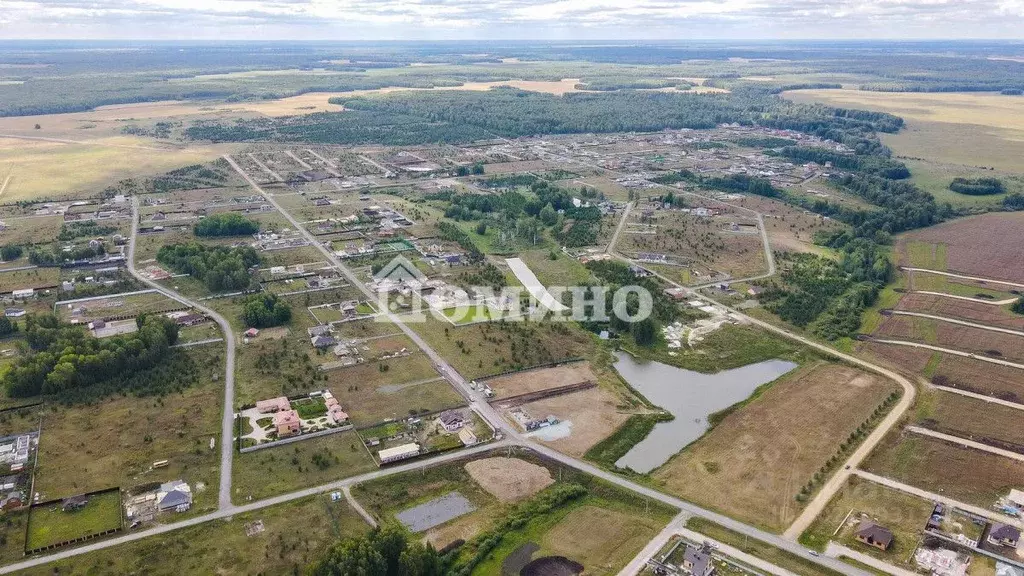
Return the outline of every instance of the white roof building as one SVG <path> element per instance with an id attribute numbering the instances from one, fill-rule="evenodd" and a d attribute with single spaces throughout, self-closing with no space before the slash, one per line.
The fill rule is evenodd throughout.
<path id="1" fill-rule="evenodd" d="M 418 455 L 420 451 L 420 446 L 416 443 L 411 443 L 378 451 L 378 457 L 382 465 L 383 464 L 405 459 Z"/>

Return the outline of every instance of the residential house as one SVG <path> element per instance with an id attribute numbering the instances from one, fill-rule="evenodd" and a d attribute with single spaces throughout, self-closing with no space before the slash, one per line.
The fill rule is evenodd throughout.
<path id="1" fill-rule="evenodd" d="M 246 338 L 254 338 L 258 336 L 259 332 L 259 330 L 255 328 L 249 328 L 243 333 Z"/>
<path id="2" fill-rule="evenodd" d="M 892 544 L 894 538 L 892 532 L 887 528 L 871 522 L 863 522 L 859 527 L 855 533 L 855 537 L 858 541 L 867 545 L 872 546 L 884 551 L 889 549 Z"/>
<path id="3" fill-rule="evenodd" d="M 987 539 L 990 544 L 1015 548 L 1019 543 L 1021 534 L 1020 530 L 1012 526 L 999 523 L 993 523 L 988 535 Z"/>
<path id="4" fill-rule="evenodd" d="M 692 576 L 711 576 L 715 570 L 710 547 L 706 546 L 699 547 L 688 543 L 684 552 L 683 562 L 680 566 Z"/>
<path id="5" fill-rule="evenodd" d="M 26 310 L 19 308 L 6 308 L 4 312 L 5 317 L 12 318 L 22 317 L 26 315 Z"/>
<path id="6" fill-rule="evenodd" d="M 747 294 L 751 296 L 756 297 L 763 293 L 765 289 L 763 287 L 752 285 L 747 289 Z"/>
<path id="7" fill-rule="evenodd" d="M 88 497 L 84 495 L 78 495 L 67 498 L 62 501 L 62 512 L 70 512 L 79 510 L 85 507 L 88 503 Z"/>
<path id="8" fill-rule="evenodd" d="M 15 299 L 25 299 L 33 297 L 35 294 L 35 290 L 32 288 L 25 289 L 20 289 L 12 291 L 12 297 Z"/>
<path id="9" fill-rule="evenodd" d="M 301 433 L 301 421 L 296 410 L 289 409 L 276 412 L 274 416 L 274 425 L 277 430 L 279 439 L 295 435 Z"/>
<path id="10" fill-rule="evenodd" d="M 284 396 L 266 400 L 257 401 L 256 408 L 258 412 L 264 414 L 277 412 L 291 410 L 291 406 L 289 400 Z"/>
<path id="11" fill-rule="evenodd" d="M 183 512 L 190 508 L 192 501 L 192 495 L 190 486 L 181 479 L 161 484 L 157 494 L 157 502 L 158 508 L 161 512 L 172 510 L 179 512 Z"/>
<path id="12" fill-rule="evenodd" d="M 448 432 L 455 432 L 462 428 L 466 423 L 464 416 L 459 412 L 450 410 L 441 413 L 438 418 L 438 424 L 444 428 Z"/>
<path id="13" fill-rule="evenodd" d="M 336 340 L 333 336 L 327 335 L 319 335 L 311 338 L 311 343 L 313 347 L 319 349 L 328 348 L 337 344 Z"/>
<path id="14" fill-rule="evenodd" d="M 329 334 L 330 330 L 330 325 L 319 325 L 307 329 L 307 333 L 310 338 Z"/>
<path id="15" fill-rule="evenodd" d="M 89 330 L 97 330 L 102 329 L 106 327 L 105 321 L 101 320 L 94 320 L 88 324 Z"/>
<path id="16" fill-rule="evenodd" d="M 206 317 L 201 314 L 188 314 L 176 318 L 175 321 L 178 326 L 194 326 L 199 324 L 205 321 Z"/>

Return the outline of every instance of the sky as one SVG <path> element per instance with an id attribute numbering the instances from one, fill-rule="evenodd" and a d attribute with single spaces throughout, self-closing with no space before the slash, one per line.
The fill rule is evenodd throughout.
<path id="1" fill-rule="evenodd" d="M 1024 0 L 0 0 L 0 39 L 113 39 L 316 40 L 600 40 L 775 39 L 1024 39 Z"/>

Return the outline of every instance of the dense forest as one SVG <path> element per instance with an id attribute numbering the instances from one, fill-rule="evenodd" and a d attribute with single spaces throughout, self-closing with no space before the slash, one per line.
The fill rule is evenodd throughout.
<path id="1" fill-rule="evenodd" d="M 510 138 L 542 134 L 604 132 L 655 131 L 667 128 L 711 128 L 726 122 L 799 130 L 845 144 L 860 155 L 884 150 L 874 133 L 898 131 L 903 120 L 889 114 L 793 103 L 772 94 L 769 89 L 747 88 L 724 94 L 698 94 L 626 91 L 601 93 L 569 93 L 562 97 L 510 88 L 495 88 L 488 91 L 451 91 L 441 98 L 434 94 L 399 92 L 376 98 L 337 97 L 330 100 L 347 108 L 345 113 L 322 113 L 273 119 L 263 118 L 224 123 L 213 121 L 198 122 L 184 131 L 188 138 L 219 141 L 281 140 L 344 144 L 376 143 L 402 145 L 442 141 L 454 143 L 490 138 L 496 135 Z"/>
<path id="2" fill-rule="evenodd" d="M 241 316 L 242 320 L 247 327 L 264 328 L 282 325 L 290 321 L 292 314 L 291 309 L 287 302 L 280 299 L 276 294 L 262 293 L 249 295 L 241 300 L 242 311 Z"/>
<path id="3" fill-rule="evenodd" d="M 21 398 L 39 395 L 73 395 L 76 389 L 88 388 L 112 379 L 125 379 L 138 372 L 152 368 L 168 355 L 169 349 L 177 340 L 178 328 L 174 322 L 162 316 L 140 316 L 137 322 L 138 330 L 132 334 L 101 339 L 92 337 L 80 326 L 63 323 L 54 315 L 26 316 L 24 334 L 33 353 L 19 359 L 3 376 L 3 385 L 9 397 Z"/>
<path id="4" fill-rule="evenodd" d="M 959 177 L 955 177 L 949 185 L 950 190 L 963 194 L 976 196 L 981 195 L 990 195 L 1005 193 L 1005 187 L 1002 181 L 992 177 L 971 179 Z"/>
<path id="5" fill-rule="evenodd" d="M 195 242 L 184 244 L 163 245 L 157 253 L 157 260 L 177 272 L 187 274 L 203 282 L 211 292 L 248 289 L 254 281 L 249 269 L 259 264 L 259 257 L 255 250 L 248 246 L 235 247 L 209 246 Z"/>

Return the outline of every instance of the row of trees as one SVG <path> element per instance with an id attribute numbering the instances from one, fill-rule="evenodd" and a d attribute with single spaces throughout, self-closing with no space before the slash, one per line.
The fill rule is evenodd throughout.
<path id="1" fill-rule="evenodd" d="M 215 237 L 230 236 L 251 235 L 259 232 L 259 223 L 247 218 L 236 212 L 227 212 L 207 216 L 199 220 L 193 227 L 194 235 L 201 237 Z"/>
<path id="2" fill-rule="evenodd" d="M 188 274 L 204 283 L 211 292 L 248 289 L 253 283 L 253 278 L 249 270 L 260 263 L 259 255 L 252 247 L 246 246 L 233 247 L 219 246 L 209 246 L 196 242 L 161 246 L 156 259 L 176 272 Z"/>
<path id="3" fill-rule="evenodd" d="M 24 330 L 27 341 L 34 353 L 19 359 L 2 377 L 3 385 L 9 397 L 22 398 L 41 394 L 56 395 L 95 385 L 116 377 L 124 377 L 153 367 L 168 355 L 169 347 L 177 341 L 178 329 L 173 321 L 162 316 L 140 316 L 137 320 L 138 330 L 129 335 L 100 339 L 90 337 L 81 326 L 62 323 L 55 315 L 27 315 Z"/>
<path id="4" fill-rule="evenodd" d="M 1002 181 L 996 178 L 986 177 L 972 179 L 957 177 L 952 180 L 948 188 L 955 192 L 968 195 L 990 195 L 1005 193 L 1005 187 Z"/>

